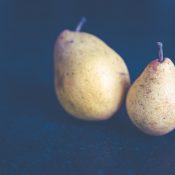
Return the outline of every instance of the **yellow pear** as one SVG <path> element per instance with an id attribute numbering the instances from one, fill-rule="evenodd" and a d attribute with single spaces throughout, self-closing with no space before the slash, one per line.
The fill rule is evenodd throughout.
<path id="1" fill-rule="evenodd" d="M 80 32 L 82 21 L 77 27 L 76 31 L 64 30 L 58 37 L 56 41 L 54 52 L 55 81 L 55 88 L 58 99 L 60 103 L 67 112 L 76 117 L 80 119 L 87 120 L 102 120 L 106 119 L 110 117 L 118 110 L 120 106 L 125 93 L 130 81 L 128 70 L 122 58 L 113 50 L 109 47 L 101 40 L 95 36 L 84 32 Z"/>
<path id="2" fill-rule="evenodd" d="M 140 129 L 144 132 L 148 134 L 157 136 L 159 135 L 163 135 L 173 130 L 175 126 L 175 67 L 172 61 L 168 58 L 164 58 L 163 55 L 162 43 L 158 41 L 159 51 L 159 59 L 154 60 L 149 64 L 138 78 L 132 85 L 129 90 L 127 95 L 126 104 L 128 114 L 132 122 Z"/>

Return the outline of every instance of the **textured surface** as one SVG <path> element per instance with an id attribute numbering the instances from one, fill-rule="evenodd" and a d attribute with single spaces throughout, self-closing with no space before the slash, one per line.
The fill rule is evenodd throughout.
<path id="1" fill-rule="evenodd" d="M 86 120 L 102 120 L 110 118 L 120 107 L 127 90 L 130 84 L 130 79 L 129 75 L 128 70 L 125 63 L 122 58 L 98 38 L 93 35 L 83 32 L 73 32 L 66 30 L 61 33 L 56 42 L 54 52 L 54 76 L 55 88 L 57 96 L 60 102 L 66 111 L 78 118 Z"/>
<path id="2" fill-rule="evenodd" d="M 142 73 L 133 84 L 129 90 L 127 96 L 126 103 L 127 111 L 129 115 L 131 120 L 133 121 L 136 126 L 146 133 L 153 135 L 162 135 L 166 134 L 171 131 L 175 128 L 175 71 L 175 67 L 173 62 L 170 59 L 166 58 L 161 64 L 157 59 L 148 64 Z"/>
<path id="3" fill-rule="evenodd" d="M 0 0 L 0 77 L 1 82 L 0 91 L 0 175 L 117 175 L 175 175 L 175 131 L 163 137 L 153 137 L 145 135 L 138 131 L 129 120 L 123 108 L 113 119 L 104 122 L 96 123 L 83 122 L 72 118 L 64 112 L 57 102 L 54 91 L 53 82 L 53 47 L 57 34 L 66 28 L 73 29 L 82 14 L 88 17 L 88 22 L 83 29 L 86 31 L 95 34 L 104 40 L 123 57 L 128 65 L 133 81 L 141 72 L 145 67 L 153 58 L 157 57 L 157 48 L 155 43 L 159 40 L 164 41 L 165 55 L 173 59 L 175 54 L 175 25 L 174 21 L 175 13 L 175 3 L 171 0 L 155 0 L 149 1 L 131 0 L 109 0 L 104 1 L 100 0 L 91 1 L 69 0 L 71 1 L 59 0 Z"/>

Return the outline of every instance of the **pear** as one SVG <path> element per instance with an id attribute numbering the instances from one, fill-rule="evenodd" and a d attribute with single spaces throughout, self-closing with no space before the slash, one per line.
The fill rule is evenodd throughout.
<path id="1" fill-rule="evenodd" d="M 83 21 L 81 21 L 76 30 L 77 31 L 64 30 L 58 37 L 55 44 L 54 53 L 55 83 L 55 88 L 56 94 L 60 103 L 65 110 L 70 114 L 80 119 L 87 120 L 102 120 L 110 118 L 119 108 L 121 104 L 122 100 L 127 88 L 130 83 L 129 73 L 126 65 L 122 58 L 113 50 L 109 47 L 101 40 L 97 37 L 91 34 L 80 31 Z"/>
<path id="2" fill-rule="evenodd" d="M 163 47 L 161 42 L 158 42 L 159 50 L 159 59 L 154 60 L 149 64 L 147 66 L 142 73 L 131 86 L 128 92 L 126 100 L 126 106 L 128 114 L 131 120 L 139 129 L 148 134 L 157 136 L 166 134 L 173 130 L 175 126 L 175 67 L 172 61 L 168 58 L 163 57 Z"/>

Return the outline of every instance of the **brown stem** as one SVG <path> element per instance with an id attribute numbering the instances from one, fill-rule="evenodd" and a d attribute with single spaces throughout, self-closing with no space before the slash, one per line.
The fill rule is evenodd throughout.
<path id="1" fill-rule="evenodd" d="M 163 43 L 161 42 L 157 42 L 158 48 L 159 62 L 163 62 L 164 61 L 163 52 Z"/>
<path id="2" fill-rule="evenodd" d="M 76 32 L 80 32 L 82 27 L 85 23 L 86 22 L 86 18 L 84 17 L 82 17 L 75 30 Z"/>

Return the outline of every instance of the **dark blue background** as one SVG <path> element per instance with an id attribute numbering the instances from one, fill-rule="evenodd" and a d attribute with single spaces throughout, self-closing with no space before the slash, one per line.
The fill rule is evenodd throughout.
<path id="1" fill-rule="evenodd" d="M 100 122 L 88 122 L 80 121 L 71 117 L 65 113 L 58 103 L 54 92 L 53 79 L 53 45 L 58 34 L 64 29 L 74 29 L 82 14 L 87 17 L 88 21 L 83 30 L 98 36 L 106 42 L 124 58 L 129 69 L 133 81 L 139 75 L 149 61 L 157 57 L 157 47 L 155 43 L 158 41 L 163 41 L 165 54 L 174 60 L 175 48 L 175 2 L 171 0 L 90 0 L 84 1 L 74 0 L 0 0 L 0 37 L 0 175 L 149 175 L 175 175 L 175 131 L 163 137 L 154 137 L 143 134 L 132 125 L 127 116 L 124 103 L 120 112 L 113 116 L 111 120 Z"/>

